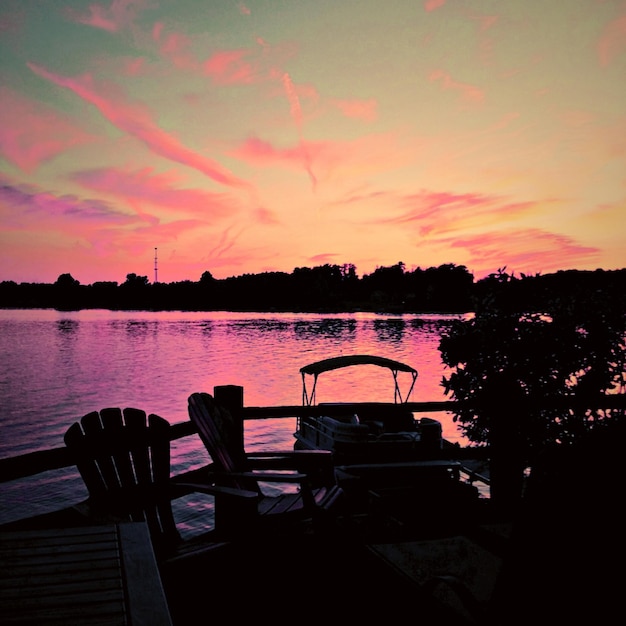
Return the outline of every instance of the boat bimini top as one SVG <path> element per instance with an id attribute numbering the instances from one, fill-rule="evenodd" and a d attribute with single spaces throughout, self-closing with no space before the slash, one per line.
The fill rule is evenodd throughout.
<path id="1" fill-rule="evenodd" d="M 303 386 L 303 405 L 312 406 L 315 401 L 316 387 L 319 374 L 328 371 L 358 365 L 374 365 L 389 369 L 392 373 L 394 381 L 394 402 L 406 403 L 414 387 L 418 374 L 417 370 L 407 364 L 384 357 L 369 355 L 347 355 L 323 359 L 300 368 Z M 404 399 L 399 388 L 398 377 L 398 372 L 406 372 L 411 374 L 412 379 L 410 387 Z M 306 375 L 313 375 L 313 384 L 309 395 L 307 390 Z"/>

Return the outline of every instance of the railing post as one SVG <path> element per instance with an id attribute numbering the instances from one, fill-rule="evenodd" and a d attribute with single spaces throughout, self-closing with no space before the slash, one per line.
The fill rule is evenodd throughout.
<path id="1" fill-rule="evenodd" d="M 244 430 L 242 409 L 244 405 L 244 387 L 236 385 L 223 385 L 214 387 L 214 398 L 217 403 L 228 409 L 232 416 L 242 447 L 244 446 Z"/>

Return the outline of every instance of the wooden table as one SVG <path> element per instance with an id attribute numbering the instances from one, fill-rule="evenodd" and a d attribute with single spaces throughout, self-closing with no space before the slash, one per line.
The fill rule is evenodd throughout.
<path id="1" fill-rule="evenodd" d="M 96 625 L 171 626 L 171 621 L 147 527 L 144 523 L 122 523 L 109 525 L 49 530 L 0 533 L 0 622 L 5 626 L 9 624 L 36 624 L 40 626 L 54 624 L 68 626 Z"/>

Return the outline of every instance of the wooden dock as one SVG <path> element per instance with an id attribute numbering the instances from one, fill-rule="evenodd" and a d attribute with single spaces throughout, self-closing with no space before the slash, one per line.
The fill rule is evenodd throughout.
<path id="1" fill-rule="evenodd" d="M 491 499 L 480 499 L 476 502 L 449 502 L 409 497 L 401 500 L 381 490 L 372 492 L 366 510 L 346 511 L 329 532 L 319 534 L 305 528 L 297 532 L 271 534 L 239 540 L 193 564 L 181 562 L 159 568 L 160 581 L 145 597 L 158 598 L 148 603 L 157 613 L 143 624 L 185 626 L 230 615 L 235 622 L 256 621 L 269 616 L 273 625 L 298 621 L 406 622 L 408 618 L 427 625 L 461 625 L 470 623 L 465 614 L 423 590 L 423 579 L 439 571 L 434 565 L 448 565 L 486 602 L 510 538 L 511 511 Z M 55 601 L 60 609 L 52 609 L 48 598 L 34 600 L 43 589 L 30 589 L 16 567 L 18 561 L 36 557 L 37 535 L 23 535 L 23 552 L 17 553 L 9 546 L 19 535 L 2 535 L 0 604 L 2 623 L 20 623 L 19 613 L 38 603 L 47 607 L 37 615 L 60 615 L 62 624 L 81 624 L 75 614 L 68 613 L 90 594 L 96 604 L 82 609 L 83 616 L 96 615 L 105 604 L 103 588 L 86 585 Z M 574 558 L 587 543 L 595 559 L 597 539 L 602 538 L 607 557 L 615 553 L 613 543 L 623 549 L 622 533 L 614 527 L 621 518 L 615 510 L 600 519 L 612 521 L 610 534 L 591 524 L 602 505 L 618 492 L 617 485 L 599 492 L 596 505 L 588 507 L 585 500 L 565 522 L 559 517 L 565 507 L 554 505 L 555 528 L 572 541 L 558 544 L 567 557 L 573 545 Z M 110 545 L 113 570 L 110 593 L 117 615 L 112 623 L 129 623 L 129 616 L 149 607 L 129 604 L 133 587 L 144 579 L 152 557 L 145 553 L 127 564 L 128 549 L 118 539 L 118 547 Z M 75 464 L 65 447 L 61 448 L 0 460 L 0 481 L 12 480 Z M 69 528 L 82 525 L 76 510 L 67 509 L 5 525 L 2 532 L 64 528 L 60 535 L 74 533 Z M 461 463 L 462 471 L 475 480 L 488 480 L 490 448 L 469 449 L 452 447 L 442 450 L 441 458 Z M 300 407 L 244 407 L 238 415 L 243 420 L 294 416 Z M 607 567 L 589 557 L 591 575 L 603 582 L 594 589 L 612 589 Z M 172 426 L 172 439 L 197 435 L 190 422 Z M 451 403 L 426 403 L 433 410 L 452 410 Z M 595 478 L 585 497 L 604 484 Z M 598 456 L 600 460 L 618 461 L 622 454 Z M 83 576 L 101 567 L 91 560 Z M 543 516 L 536 537 L 543 537 L 546 522 Z M 607 475 L 621 479 L 621 472 L 603 471 L 601 478 Z M 426 410 L 421 403 L 412 403 L 411 409 Z M 98 580 L 106 580 L 108 576 L 99 571 Z M 161 584 L 167 606 L 157 588 Z M 610 402 L 624 404 L 624 397 Z M 46 624 L 36 616 L 34 623 Z M 132 624 L 143 623 L 137 616 Z M 597 531 L 591 536 L 588 527 Z"/>

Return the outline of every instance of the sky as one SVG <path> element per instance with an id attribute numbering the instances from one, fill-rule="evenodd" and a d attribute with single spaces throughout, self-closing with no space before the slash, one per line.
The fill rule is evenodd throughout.
<path id="1" fill-rule="evenodd" d="M 466 266 L 477 280 L 502 268 L 515 275 L 626 267 L 626 0 L 103 0 L 1 0 L 0 5 L 0 280 L 51 283 L 67 272 L 82 284 L 124 280 L 130 272 L 158 282 L 198 281 L 206 270 L 217 278 L 324 265 L 354 265 L 359 276 L 402 262 L 407 270 L 451 264 Z"/>

